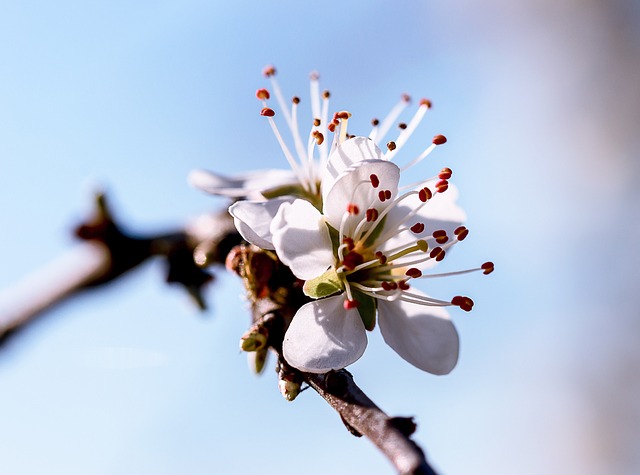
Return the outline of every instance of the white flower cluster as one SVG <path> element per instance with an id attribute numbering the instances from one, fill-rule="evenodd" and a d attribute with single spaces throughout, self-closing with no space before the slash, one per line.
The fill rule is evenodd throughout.
<path id="1" fill-rule="evenodd" d="M 410 100 L 405 95 L 382 122 L 375 121 L 369 137 L 348 135 L 347 128 L 350 113 L 341 111 L 328 118 L 329 93 L 319 91 L 317 74 L 311 77 L 312 128 L 305 141 L 299 133 L 297 114 L 299 99 L 294 97 L 290 110 L 286 105 L 275 77 L 275 68 L 265 69 L 285 120 L 293 136 L 293 151 L 288 147 L 274 120 L 275 113 L 268 105 L 271 93 L 266 89 L 259 89 L 256 95 L 263 103 L 262 115 L 267 118 L 291 167 L 290 171 L 271 170 L 229 178 L 198 170 L 191 175 L 192 183 L 208 192 L 233 197 L 251 197 L 234 203 L 229 210 L 241 235 L 249 242 L 263 249 L 274 250 L 281 262 L 288 266 L 296 277 L 304 281 L 304 293 L 313 300 L 298 309 L 286 333 L 283 344 L 283 355 L 290 365 L 303 371 L 321 373 L 345 367 L 361 358 L 367 345 L 366 333 L 378 324 L 385 341 L 403 358 L 414 366 L 434 374 L 446 374 L 456 366 L 459 344 L 458 335 L 444 307 L 453 305 L 469 311 L 474 303 L 467 297 L 457 296 L 448 301 L 433 298 L 413 287 L 419 280 L 439 276 L 427 271 L 444 258 L 452 246 L 466 237 L 468 231 L 462 224 L 466 215 L 456 204 L 457 190 L 448 182 L 452 172 L 446 167 L 436 175 L 409 186 L 399 187 L 401 172 L 423 160 L 437 146 L 447 141 L 442 135 L 436 136 L 425 150 L 402 169 L 392 161 L 414 131 L 431 104 L 424 99 L 408 124 L 400 124 L 400 133 L 396 140 L 388 142 L 384 153 L 378 145 Z M 477 268 L 442 275 L 479 271 L 489 274 L 494 266 L 488 262 Z M 331 146 L 326 137 L 333 134 Z"/>

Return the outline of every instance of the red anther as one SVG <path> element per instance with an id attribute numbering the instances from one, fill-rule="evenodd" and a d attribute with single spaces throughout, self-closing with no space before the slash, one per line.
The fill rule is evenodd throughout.
<path id="1" fill-rule="evenodd" d="M 391 196 L 391 191 L 389 190 L 384 190 L 385 198 L 386 200 L 390 200 L 392 195 Z"/>
<path id="2" fill-rule="evenodd" d="M 317 131 L 315 132 L 318 132 L 314 134 L 316 141 L 317 145 L 321 145 L 324 141 L 324 135 L 321 133 Z"/>
<path id="3" fill-rule="evenodd" d="M 409 229 L 413 232 L 413 233 L 418 234 L 422 233 L 424 231 L 425 227 L 424 223 L 419 222 L 415 224 Z"/>
<path id="4" fill-rule="evenodd" d="M 356 215 L 359 214 L 359 209 L 357 205 L 353 203 L 349 203 L 347 206 L 347 212 L 352 215 Z"/>
<path id="5" fill-rule="evenodd" d="M 264 88 L 263 88 L 256 90 L 256 98 L 260 100 L 266 100 L 270 98 L 270 94 L 268 90 Z"/>
<path id="6" fill-rule="evenodd" d="M 330 96 L 330 91 L 326 90 L 325 89 L 322 93 L 322 97 L 325 99 L 328 99 Z"/>
<path id="7" fill-rule="evenodd" d="M 295 95 L 292 99 L 293 104 L 297 104 L 296 105 L 300 103 L 300 98 L 296 96 Z"/>
<path id="8" fill-rule="evenodd" d="M 350 251 L 354 249 L 355 245 L 354 241 L 353 239 L 349 237 L 345 237 L 343 240 L 343 244 L 345 244 L 346 245 L 348 250 Z"/>
<path id="9" fill-rule="evenodd" d="M 332 122 L 328 124 L 327 129 L 331 132 L 335 132 L 336 126 L 333 122 Z"/>
<path id="10" fill-rule="evenodd" d="M 375 254 L 381 264 L 383 265 L 387 262 L 387 258 L 381 251 L 377 251 Z"/>
<path id="11" fill-rule="evenodd" d="M 367 222 L 371 222 L 377 220 L 379 215 L 378 211 L 374 208 L 371 208 L 366 211 L 366 218 Z"/>
<path id="12" fill-rule="evenodd" d="M 395 290 L 398 288 L 398 284 L 392 281 L 386 282 L 388 281 L 383 281 L 381 284 L 382 289 L 388 291 Z"/>
<path id="13" fill-rule="evenodd" d="M 392 151 L 396 149 L 396 143 L 394 141 L 390 141 L 387 143 L 387 147 L 389 151 Z"/>
<path id="14" fill-rule="evenodd" d="M 321 120 L 318 118 L 314 118 L 313 122 L 313 126 L 315 127 L 319 127 L 321 124 Z"/>
<path id="15" fill-rule="evenodd" d="M 452 175 L 452 171 L 451 169 L 447 167 L 448 168 L 443 168 L 438 175 L 440 179 L 445 180 L 446 180 L 450 179 Z"/>
<path id="16" fill-rule="evenodd" d="M 419 269 L 415 268 L 411 268 L 406 271 L 405 275 L 412 278 L 418 278 L 422 276 L 422 273 Z"/>
<path id="17" fill-rule="evenodd" d="M 339 119 L 335 117 L 335 114 L 333 120 L 332 118 L 332 123 L 337 126 L 341 123 L 340 122 Z"/>
<path id="18" fill-rule="evenodd" d="M 375 127 L 379 125 L 379 120 L 376 118 L 375 118 L 371 120 L 371 125 Z"/>
<path id="19" fill-rule="evenodd" d="M 375 174 L 371 174 L 369 178 L 373 187 L 373 188 L 377 188 L 379 186 L 380 182 L 378 176 Z"/>
<path id="20" fill-rule="evenodd" d="M 419 191 L 419 198 L 421 202 L 425 202 L 432 198 L 432 193 L 430 189 L 426 187 Z"/>
<path id="21" fill-rule="evenodd" d="M 462 241 L 463 240 L 468 236 L 469 232 L 469 231 L 465 226 L 461 226 L 457 228 L 456 228 L 454 232 L 456 236 L 458 241 Z"/>
<path id="22" fill-rule="evenodd" d="M 266 77 L 270 77 L 275 75 L 276 74 L 276 70 L 274 66 L 272 65 L 268 65 L 263 68 L 263 73 Z"/>
<path id="23" fill-rule="evenodd" d="M 446 254 L 445 250 L 444 250 L 440 247 L 436 247 L 430 251 L 430 257 L 435 259 L 438 262 L 443 260 Z"/>
<path id="24" fill-rule="evenodd" d="M 400 280 L 398 283 L 398 288 L 401 290 L 405 291 L 410 289 L 410 285 L 406 283 L 406 281 L 404 280 Z"/>
<path id="25" fill-rule="evenodd" d="M 350 251 L 344 258 L 342 264 L 349 270 L 353 270 L 357 266 L 363 263 L 364 259 L 362 255 L 356 252 Z"/>
<path id="26" fill-rule="evenodd" d="M 359 306 L 359 302 L 357 300 L 353 300 L 345 299 L 344 304 L 344 309 L 347 310 L 354 309 L 358 307 Z"/>
<path id="27" fill-rule="evenodd" d="M 424 98 L 422 99 L 421 99 L 420 103 L 421 107 L 423 105 L 430 109 L 432 106 L 432 102 L 428 99 Z"/>
<path id="28" fill-rule="evenodd" d="M 275 115 L 275 112 L 271 109 L 267 107 L 265 107 L 261 110 L 260 114 L 261 116 L 272 117 Z"/>
<path id="29" fill-rule="evenodd" d="M 309 75 L 310 80 L 318 80 L 320 77 L 319 72 L 315 71 L 312 71 Z"/>
<path id="30" fill-rule="evenodd" d="M 436 185 L 436 189 L 438 193 L 444 193 L 448 188 L 448 181 L 446 180 L 440 180 Z"/>
<path id="31" fill-rule="evenodd" d="M 487 275 L 493 272 L 494 270 L 494 266 L 493 262 L 486 262 L 481 265 L 481 269 L 483 269 L 483 274 L 486 275 Z"/>
<path id="32" fill-rule="evenodd" d="M 474 304 L 473 300 L 468 297 L 464 296 L 456 296 L 451 300 L 451 304 L 459 307 L 463 310 L 468 312 L 472 310 Z"/>
<path id="33" fill-rule="evenodd" d="M 446 243 L 449 239 L 445 230 L 436 230 L 438 231 L 434 231 L 432 235 L 438 244 L 442 244 Z"/>
<path id="34" fill-rule="evenodd" d="M 409 94 L 403 93 L 402 95 L 402 99 L 403 101 L 408 103 L 411 102 L 411 98 Z"/>
<path id="35" fill-rule="evenodd" d="M 347 111 L 338 111 L 334 116 L 334 118 L 339 119 L 347 119 L 352 115 Z"/>
<path id="36" fill-rule="evenodd" d="M 433 137 L 432 143 L 436 145 L 441 145 L 447 142 L 447 138 L 443 135 L 437 135 Z"/>
<path id="37" fill-rule="evenodd" d="M 400 122 L 398 125 L 399 129 L 404 130 L 407 128 L 407 124 L 403 122 Z"/>

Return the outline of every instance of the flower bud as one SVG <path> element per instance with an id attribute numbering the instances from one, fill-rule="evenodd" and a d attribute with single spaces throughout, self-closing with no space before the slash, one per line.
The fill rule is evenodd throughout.
<path id="1" fill-rule="evenodd" d="M 286 379 L 280 379 L 278 383 L 279 390 L 284 398 L 288 401 L 293 401 L 298 395 L 300 393 L 301 385 L 295 381 L 293 381 Z"/>
<path id="2" fill-rule="evenodd" d="M 240 347 L 242 351 L 251 352 L 257 351 L 265 348 L 268 340 L 268 330 L 264 326 L 255 324 L 240 338 Z"/>
<path id="3" fill-rule="evenodd" d="M 268 355 L 268 350 L 266 347 L 255 351 L 247 353 L 247 359 L 249 367 L 255 374 L 261 374 L 265 367 L 265 365 Z"/>

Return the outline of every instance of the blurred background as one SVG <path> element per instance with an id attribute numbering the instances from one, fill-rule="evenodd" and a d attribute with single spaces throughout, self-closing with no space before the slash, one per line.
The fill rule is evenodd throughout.
<path id="1" fill-rule="evenodd" d="M 640 148 L 640 3 L 635 0 L 502 0 L 321 2 L 96 1 L 29 1 L 0 3 L 0 288 L 7 287 L 75 246 L 70 229 L 90 211 L 92 191 L 99 185 L 107 189 L 120 220 L 141 233 L 180 226 L 189 218 L 226 205 L 189 187 L 185 178 L 194 167 L 230 174 L 258 167 L 287 167 L 253 94 L 269 83 L 260 75 L 264 64 L 275 63 L 285 96 L 297 95 L 308 103 L 308 73 L 321 72 L 321 87 L 332 90 L 332 109 L 350 109 L 352 133 L 367 134 L 371 117 L 382 117 L 403 93 L 430 98 L 435 104 L 401 156 L 408 161 L 438 132 L 450 138 L 418 170 L 427 177 L 444 166 L 451 166 L 472 234 L 442 265 L 447 271 L 495 261 L 496 273 L 441 280 L 423 288 L 436 296 L 471 295 L 477 304 L 472 313 L 451 312 L 461 336 L 461 359 L 453 373 L 442 378 L 422 373 L 399 359 L 374 330 L 366 355 L 350 368 L 362 388 L 390 415 L 414 415 L 419 425 L 415 437 L 442 474 L 636 474 L 640 472 L 640 345 L 638 243 L 640 232 L 637 152 Z M 391 473 L 391 467 L 369 441 L 350 436 L 332 409 L 311 390 L 289 404 L 280 396 L 274 371 L 253 377 L 237 344 L 249 320 L 238 279 L 221 271 L 207 293 L 211 310 L 201 315 L 180 289 L 165 286 L 162 266 L 153 261 L 100 291 L 85 294 L 62 305 L 16 336 L 0 353 L 0 457 L 3 474 L 193 474 L 300 471 L 307 473 Z"/>

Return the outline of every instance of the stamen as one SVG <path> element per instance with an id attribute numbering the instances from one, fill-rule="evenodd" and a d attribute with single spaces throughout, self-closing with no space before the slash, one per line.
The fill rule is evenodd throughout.
<path id="1" fill-rule="evenodd" d="M 395 282 L 382 281 L 381 286 L 385 291 L 389 291 L 396 290 L 398 287 L 397 283 Z"/>
<path id="2" fill-rule="evenodd" d="M 410 285 L 405 282 L 407 281 L 403 280 L 399 280 L 401 281 L 398 281 L 398 288 L 402 291 L 406 291 L 410 289 Z"/>
<path id="3" fill-rule="evenodd" d="M 389 160 L 393 159 L 393 158 L 405 144 L 423 119 L 426 112 L 430 107 L 430 101 L 421 101 L 420 106 L 410 121 L 408 125 L 403 128 L 396 141 L 397 149 L 389 153 L 384 157 Z"/>
<path id="4" fill-rule="evenodd" d="M 405 273 L 408 277 L 414 278 L 418 278 L 422 276 L 422 272 L 418 269 L 414 267 L 407 270 Z"/>
<path id="5" fill-rule="evenodd" d="M 443 180 L 448 180 L 450 179 L 452 175 L 452 171 L 451 169 L 447 167 L 448 168 L 443 168 L 439 174 L 438 177 Z"/>
<path id="6" fill-rule="evenodd" d="M 487 275 L 493 272 L 494 270 L 494 266 L 493 262 L 486 262 L 481 265 L 481 269 L 483 269 L 483 274 L 486 275 Z"/>
<path id="7" fill-rule="evenodd" d="M 387 147 L 390 152 L 394 151 L 396 148 L 396 143 L 394 141 L 390 141 L 387 143 Z"/>
<path id="8" fill-rule="evenodd" d="M 375 254 L 379 261 L 382 265 L 386 264 L 387 260 L 387 258 L 381 251 L 377 251 Z"/>
<path id="9" fill-rule="evenodd" d="M 447 142 L 447 138 L 443 135 L 439 135 L 441 134 L 434 136 L 433 140 L 432 138 L 432 143 L 435 145 L 441 145 Z"/>
<path id="10" fill-rule="evenodd" d="M 359 302 L 357 300 L 345 299 L 344 304 L 344 309 L 347 310 L 354 309 L 358 307 L 359 306 Z"/>
<path id="11" fill-rule="evenodd" d="M 448 181 L 446 180 L 441 180 L 435 186 L 438 193 L 444 193 L 448 188 Z"/>
<path id="12" fill-rule="evenodd" d="M 424 223 L 419 222 L 410 227 L 410 229 L 413 233 L 418 234 L 422 233 L 424 231 L 425 227 Z"/>
<path id="13" fill-rule="evenodd" d="M 468 312 L 472 310 L 474 304 L 473 300 L 468 297 L 464 296 L 456 296 L 451 300 L 451 304 L 459 307 L 463 310 Z"/>
<path id="14" fill-rule="evenodd" d="M 425 202 L 432 198 L 433 195 L 430 189 L 426 187 L 423 187 L 419 192 L 419 197 L 420 201 Z"/>
<path id="15" fill-rule="evenodd" d="M 463 240 L 468 236 L 469 232 L 469 230 L 464 226 L 460 226 L 454 230 L 454 234 L 459 242 Z"/>
<path id="16" fill-rule="evenodd" d="M 353 250 L 355 246 L 354 240 L 353 239 L 349 237 L 345 237 L 343 240 L 343 243 L 349 251 Z"/>
<path id="17" fill-rule="evenodd" d="M 267 89 L 263 88 L 256 90 L 256 98 L 260 100 L 268 100 L 270 97 L 269 91 Z"/>
<path id="18" fill-rule="evenodd" d="M 476 268 L 468 269 L 457 271 L 443 273 L 431 274 L 427 274 L 422 276 L 422 278 L 436 278 L 454 276 L 466 274 L 474 272 L 482 271 L 486 275 L 493 272 L 493 263 L 489 262 L 485 262 L 482 266 Z"/>
<path id="19" fill-rule="evenodd" d="M 312 113 L 313 117 L 321 117 L 320 104 L 319 79 L 319 74 L 315 71 L 310 74 L 310 92 Z"/>
<path id="20" fill-rule="evenodd" d="M 377 220 L 379 214 L 376 208 L 371 208 L 366 210 L 366 220 L 367 222 L 371 222 Z"/>
<path id="21" fill-rule="evenodd" d="M 408 247 L 388 257 L 388 261 L 393 261 L 413 252 L 418 251 L 426 252 L 428 249 L 428 245 L 425 240 L 417 240 L 415 245 Z"/>
<path id="22" fill-rule="evenodd" d="M 438 231 L 434 231 L 432 235 L 438 244 L 445 244 L 449 239 L 447 235 L 445 230 L 436 230 Z"/>
<path id="23" fill-rule="evenodd" d="M 276 74 L 276 70 L 274 66 L 272 65 L 268 65 L 263 68 L 263 73 L 266 77 L 270 77 L 275 75 Z"/>
<path id="24" fill-rule="evenodd" d="M 356 215 L 359 214 L 359 209 L 357 205 L 353 203 L 349 203 L 347 206 L 347 212 L 352 215 Z"/>
<path id="25" fill-rule="evenodd" d="M 430 257 L 433 258 L 438 262 L 442 261 L 446 255 L 446 251 L 444 250 L 440 247 L 435 247 L 437 248 L 432 249 L 430 253 Z"/>
<path id="26" fill-rule="evenodd" d="M 375 174 L 371 174 L 370 177 L 371 183 L 373 187 L 373 188 L 377 188 L 379 186 L 380 182 L 378 176 Z"/>
<path id="27" fill-rule="evenodd" d="M 402 112 L 408 105 L 410 101 L 410 96 L 403 94 L 401 99 L 391 110 L 379 125 L 373 126 L 376 128 L 370 133 L 370 137 L 377 146 L 387 133 L 392 125 L 397 119 Z"/>
<path id="28" fill-rule="evenodd" d="M 269 123 L 276 138 L 286 158 L 295 174 L 305 190 L 312 193 L 310 182 L 303 176 L 298 164 L 288 148 L 277 127 L 273 118 L 275 114 L 270 108 L 262 108 L 261 115 L 268 117 Z"/>

